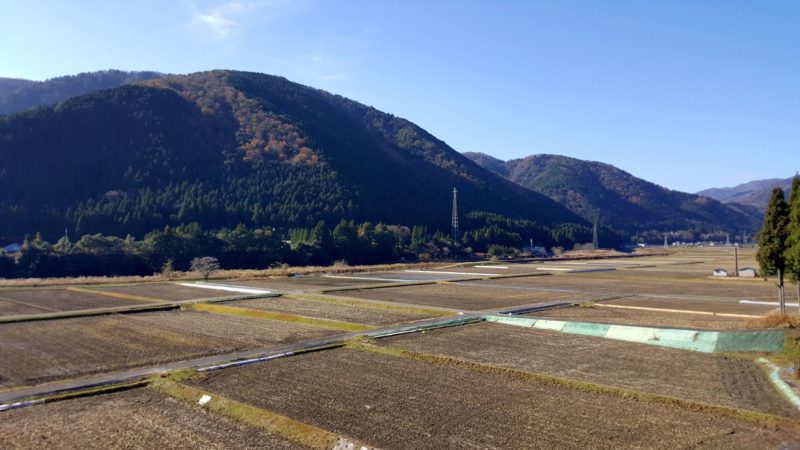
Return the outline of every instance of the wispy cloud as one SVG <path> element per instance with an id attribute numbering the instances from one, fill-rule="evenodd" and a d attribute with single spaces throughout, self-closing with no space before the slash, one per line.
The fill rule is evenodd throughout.
<path id="1" fill-rule="evenodd" d="M 249 25 L 279 18 L 293 13 L 306 6 L 307 2 L 300 0 L 252 0 L 230 1 L 209 6 L 199 7 L 194 0 L 186 0 L 191 16 L 191 25 L 207 32 L 213 37 L 220 40 L 226 40 L 232 37 L 239 31 Z"/>
<path id="2" fill-rule="evenodd" d="M 206 27 L 218 38 L 228 38 L 233 30 L 241 24 L 235 17 L 239 15 L 248 8 L 243 4 L 239 2 L 232 2 L 204 11 L 195 10 L 193 13 L 194 24 Z"/>

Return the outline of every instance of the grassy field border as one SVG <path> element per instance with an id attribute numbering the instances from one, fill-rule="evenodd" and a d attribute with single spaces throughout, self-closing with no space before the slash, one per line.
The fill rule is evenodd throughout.
<path id="1" fill-rule="evenodd" d="M 376 303 L 349 297 L 323 297 L 319 295 L 309 294 L 293 294 L 284 294 L 282 297 L 336 304 L 401 312 L 412 314 L 428 315 L 434 317 L 445 317 L 458 314 L 455 311 L 443 310 L 421 307 L 414 307 L 397 304 Z"/>
<path id="2" fill-rule="evenodd" d="M 96 289 L 72 286 L 65 288 L 65 290 L 75 292 L 92 294 L 96 295 L 129 300 L 153 303 L 168 303 L 171 301 L 169 300 L 151 297 L 140 296 Z"/>
<path id="3" fill-rule="evenodd" d="M 223 305 L 219 304 L 199 303 L 187 304 L 182 306 L 184 310 L 204 311 L 214 313 L 240 316 L 251 317 L 260 319 L 292 323 L 334 330 L 353 332 L 366 331 L 370 331 L 379 328 L 375 326 L 335 320 L 310 317 L 284 313 L 250 309 Z"/>

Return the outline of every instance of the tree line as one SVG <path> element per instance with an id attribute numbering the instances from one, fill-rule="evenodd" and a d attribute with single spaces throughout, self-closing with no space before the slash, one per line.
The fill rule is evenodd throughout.
<path id="1" fill-rule="evenodd" d="M 52 244 L 39 233 L 24 240 L 21 251 L 14 255 L 0 255 L 0 278 L 31 277 L 111 276 L 147 275 L 172 270 L 189 271 L 192 259 L 208 256 L 216 258 L 223 269 L 261 269 L 283 265 L 300 266 L 314 265 L 323 266 L 339 262 L 351 264 L 375 264 L 391 262 L 462 258 L 477 252 L 497 256 L 515 256 L 532 242 L 537 246 L 571 248 L 573 244 L 591 241 L 591 231 L 585 226 L 566 224 L 551 229 L 526 220 L 511 219 L 488 212 L 469 212 L 463 219 L 465 232 L 457 240 L 445 233 L 422 226 L 409 226 L 342 220 L 331 229 L 322 219 L 312 227 L 291 228 L 283 232 L 271 227 L 248 227 L 242 223 L 235 227 L 208 231 L 196 222 L 152 231 L 140 239 L 130 235 L 124 238 L 101 234 L 86 234 L 73 243 L 66 235 Z M 606 236 L 608 245 L 617 244 L 614 234 Z"/>
<path id="2" fill-rule="evenodd" d="M 772 190 L 769 204 L 766 211 L 763 224 L 759 234 L 757 257 L 761 271 L 764 276 L 778 276 L 780 310 L 785 313 L 785 301 L 784 278 L 788 276 L 797 286 L 798 299 L 800 299 L 800 176 L 794 176 L 789 197 L 787 202 L 782 188 L 776 187 Z"/>

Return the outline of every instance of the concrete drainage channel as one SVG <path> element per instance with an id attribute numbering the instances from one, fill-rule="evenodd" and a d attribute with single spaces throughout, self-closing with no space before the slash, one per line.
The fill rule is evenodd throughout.
<path id="1" fill-rule="evenodd" d="M 707 353 L 720 352 L 782 352 L 784 345 L 784 332 L 780 330 L 728 331 L 715 331 L 652 327 L 584 322 L 563 321 L 559 320 L 487 315 L 484 320 L 508 325 L 555 331 L 624 341 Z"/>

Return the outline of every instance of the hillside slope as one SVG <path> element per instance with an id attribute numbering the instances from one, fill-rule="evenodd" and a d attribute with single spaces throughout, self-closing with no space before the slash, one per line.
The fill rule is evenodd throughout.
<path id="1" fill-rule="evenodd" d="M 487 168 L 491 169 L 524 186 L 548 196 L 590 221 L 599 220 L 603 224 L 630 234 L 665 230 L 674 231 L 685 230 L 701 233 L 721 231 L 752 233 L 759 225 L 761 219 L 757 211 L 744 205 L 729 206 L 707 197 L 670 190 L 636 177 L 611 165 L 561 156 L 542 154 L 504 162 L 484 154 L 469 153 L 465 155 Z"/>
<path id="2" fill-rule="evenodd" d="M 784 179 L 777 178 L 773 179 L 757 180 L 741 184 L 733 187 L 721 188 L 713 188 L 701 191 L 696 194 L 703 195 L 725 203 L 735 203 L 753 206 L 763 213 L 768 203 L 771 191 L 775 187 L 780 187 L 786 191 L 787 196 L 791 187 L 792 177 Z"/>
<path id="3" fill-rule="evenodd" d="M 115 70 L 107 70 L 54 78 L 43 81 L 35 81 L 5 78 L 0 78 L 0 114 L 9 114 L 25 110 L 35 106 L 49 105 L 73 97 L 134 82 L 158 78 L 164 75 L 154 72 L 130 72 Z"/>
<path id="4" fill-rule="evenodd" d="M 186 76 L 167 77 L 76 97 L 58 104 L 0 118 L 0 237 L 10 238 L 37 231 L 56 237 L 67 228 L 71 234 L 96 233 L 140 235 L 167 225 L 196 222 L 209 229 L 238 225 L 287 227 L 312 225 L 321 219 L 334 224 L 342 218 L 449 229 L 452 188 L 457 186 L 461 211 L 489 211 L 513 218 L 531 219 L 544 228 L 571 221 L 588 230 L 586 221 L 555 202 L 480 167 L 413 123 L 336 95 L 263 74 L 215 70 Z"/>

